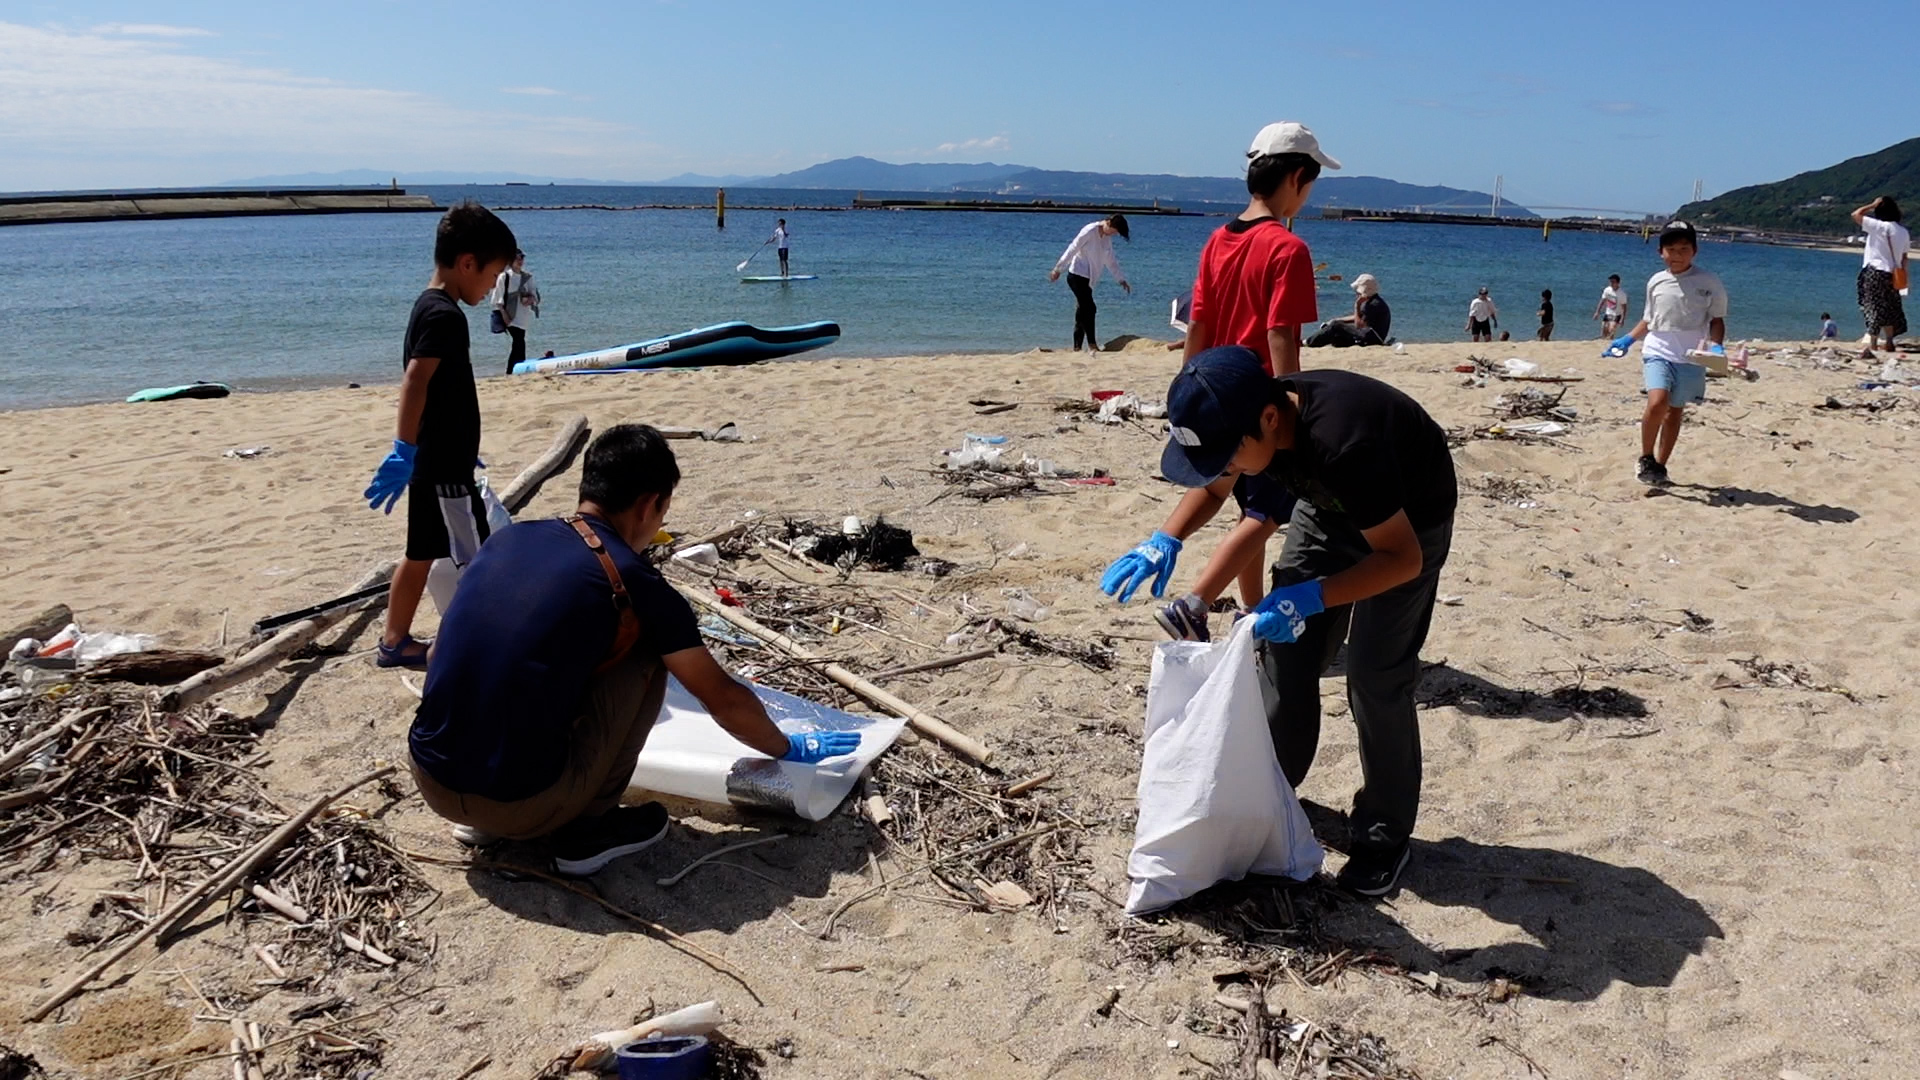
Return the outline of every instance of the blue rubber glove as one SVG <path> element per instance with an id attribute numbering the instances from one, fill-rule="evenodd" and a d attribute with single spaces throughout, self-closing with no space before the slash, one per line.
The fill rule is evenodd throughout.
<path id="1" fill-rule="evenodd" d="M 1719 343 L 1711 343 L 1707 350 L 1711 355 L 1718 356 L 1726 356 L 1723 344 Z"/>
<path id="2" fill-rule="evenodd" d="M 369 500 L 369 507 L 390 514 L 399 497 L 406 489 L 413 473 L 417 446 L 397 439 L 393 443 L 393 450 L 379 465 L 370 484 L 362 495 Z"/>
<path id="3" fill-rule="evenodd" d="M 860 735 L 854 732 L 836 731 L 826 731 L 787 735 L 790 747 L 781 759 L 806 764 L 813 764 L 829 758 L 849 755 L 856 751 L 860 742 Z"/>
<path id="4" fill-rule="evenodd" d="M 1156 598 L 1162 597 L 1173 572 L 1182 541 L 1157 530 L 1149 539 L 1112 563 L 1103 576 L 1100 586 L 1105 595 L 1116 596 L 1120 603 L 1127 603 L 1141 584 L 1152 578 L 1151 595 Z"/>
<path id="5" fill-rule="evenodd" d="M 1312 580 L 1278 588 L 1269 593 L 1254 609 L 1253 634 L 1261 639 L 1281 644 L 1292 643 L 1304 632 L 1307 618 L 1324 611 L 1322 580 Z"/>
<path id="6" fill-rule="evenodd" d="M 1615 358 L 1624 357 L 1632 346 L 1635 340 L 1631 334 L 1627 334 L 1613 340 L 1602 356 Z"/>

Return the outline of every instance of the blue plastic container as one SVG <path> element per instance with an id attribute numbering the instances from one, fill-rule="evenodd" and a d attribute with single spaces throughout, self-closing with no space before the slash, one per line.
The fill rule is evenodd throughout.
<path id="1" fill-rule="evenodd" d="M 615 1051 L 619 1080 L 699 1080 L 707 1074 L 712 1058 L 712 1047 L 704 1036 L 673 1036 L 652 1038 L 628 1044 Z"/>

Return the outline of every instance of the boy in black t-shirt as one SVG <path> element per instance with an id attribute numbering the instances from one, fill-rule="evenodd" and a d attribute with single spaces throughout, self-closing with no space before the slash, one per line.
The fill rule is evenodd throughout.
<path id="1" fill-rule="evenodd" d="M 1554 312 L 1551 290 L 1543 290 L 1541 294 L 1541 304 L 1537 312 L 1541 324 L 1537 333 L 1537 340 L 1544 341 L 1550 341 L 1554 326 Z"/>
<path id="2" fill-rule="evenodd" d="M 1249 349 L 1222 346 L 1193 357 L 1168 388 L 1170 441 L 1160 471 L 1173 482 L 1196 489 L 1232 475 L 1259 476 L 1298 497 L 1271 590 L 1250 614 L 1276 698 L 1268 713 L 1275 752 L 1288 781 L 1298 787 L 1316 755 L 1320 724 L 1319 678 L 1345 639 L 1348 698 L 1358 731 L 1363 782 L 1353 801 L 1351 846 L 1337 881 L 1360 895 L 1379 896 L 1393 890 L 1408 859 L 1421 783 L 1420 738 L 1414 699 L 1419 650 L 1428 633 L 1440 573 L 1449 553 L 1458 487 L 1445 433 L 1409 395 L 1355 372 L 1321 369 L 1272 378 Z"/>
<path id="3" fill-rule="evenodd" d="M 482 303 L 517 249 L 512 231 L 489 210 L 469 200 L 447 211 L 436 228 L 435 269 L 426 289 L 416 300 L 406 329 L 395 441 L 364 494 L 372 508 L 390 512 L 404 490 L 409 496 L 406 550 L 392 577 L 383 635 L 377 653 L 378 666 L 426 669 L 428 647 L 411 636 L 411 624 L 434 559 L 449 558 L 463 568 L 487 536 L 485 512 L 474 481 L 481 427 L 466 315 L 458 305 Z"/>

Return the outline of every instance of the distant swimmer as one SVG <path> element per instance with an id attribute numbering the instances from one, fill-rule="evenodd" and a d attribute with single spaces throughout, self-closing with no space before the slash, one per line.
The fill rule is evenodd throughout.
<path id="1" fill-rule="evenodd" d="M 1110 217 L 1084 226 L 1065 250 L 1049 274 L 1049 282 L 1058 281 L 1064 268 L 1076 302 L 1073 341 L 1075 350 L 1099 351 L 1099 345 L 1095 330 L 1096 305 L 1093 298 L 1093 288 L 1103 271 L 1111 273 L 1129 295 L 1132 289 L 1119 265 L 1110 239 L 1115 234 L 1130 241 L 1129 225 L 1123 214 L 1115 214 Z"/>

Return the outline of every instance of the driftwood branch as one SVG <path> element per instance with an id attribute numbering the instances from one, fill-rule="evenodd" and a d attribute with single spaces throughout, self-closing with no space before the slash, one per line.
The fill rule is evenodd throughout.
<path id="1" fill-rule="evenodd" d="M 724 605 L 720 600 L 701 591 L 676 585 L 683 594 L 744 631 L 801 661 L 817 667 L 823 674 L 877 706 L 903 718 L 917 731 L 942 743 L 976 763 L 985 764 L 991 756 L 991 750 L 980 742 L 836 663 L 826 662 L 798 643 L 753 619 L 738 609 Z"/>
<path id="2" fill-rule="evenodd" d="M 81 975 L 72 980 L 24 1017 L 27 1023 L 38 1022 L 85 989 L 93 981 L 150 938 L 158 938 L 158 947 L 164 951 L 171 935 L 206 908 L 217 897 L 226 894 L 262 866 L 335 801 L 366 784 L 396 772 L 395 766 L 387 766 L 372 772 L 315 800 L 244 854 L 183 895 L 170 908 Z"/>
<path id="3" fill-rule="evenodd" d="M 5 630 L 0 636 L 0 655 L 12 648 L 20 639 L 27 638 L 42 640 L 51 637 L 73 621 L 73 612 L 66 604 L 60 604 L 48 608 L 37 615 Z"/>
<path id="4" fill-rule="evenodd" d="M 164 685 L 176 683 L 201 672 L 221 665 L 225 659 L 222 655 L 198 650 L 158 648 L 110 656 L 86 666 L 81 672 L 81 678 L 91 681 L 119 681 L 147 685 Z"/>
<path id="5" fill-rule="evenodd" d="M 502 505 L 511 513 L 518 513 L 535 497 L 546 480 L 566 469 L 588 440 L 591 430 L 584 415 L 575 415 L 564 425 L 547 451 L 521 471 L 507 487 L 498 493 Z"/>
<path id="6" fill-rule="evenodd" d="M 236 659 L 188 678 L 161 695 L 158 706 L 164 711 L 175 711 L 204 701 L 222 691 L 257 677 L 287 657 L 305 647 L 327 630 L 356 611 L 384 606 L 387 596 L 382 593 L 358 602 L 323 611 L 285 627 L 264 642 Z M 387 563 L 369 573 L 353 590 L 362 591 L 387 580 L 392 576 L 394 563 Z"/>

